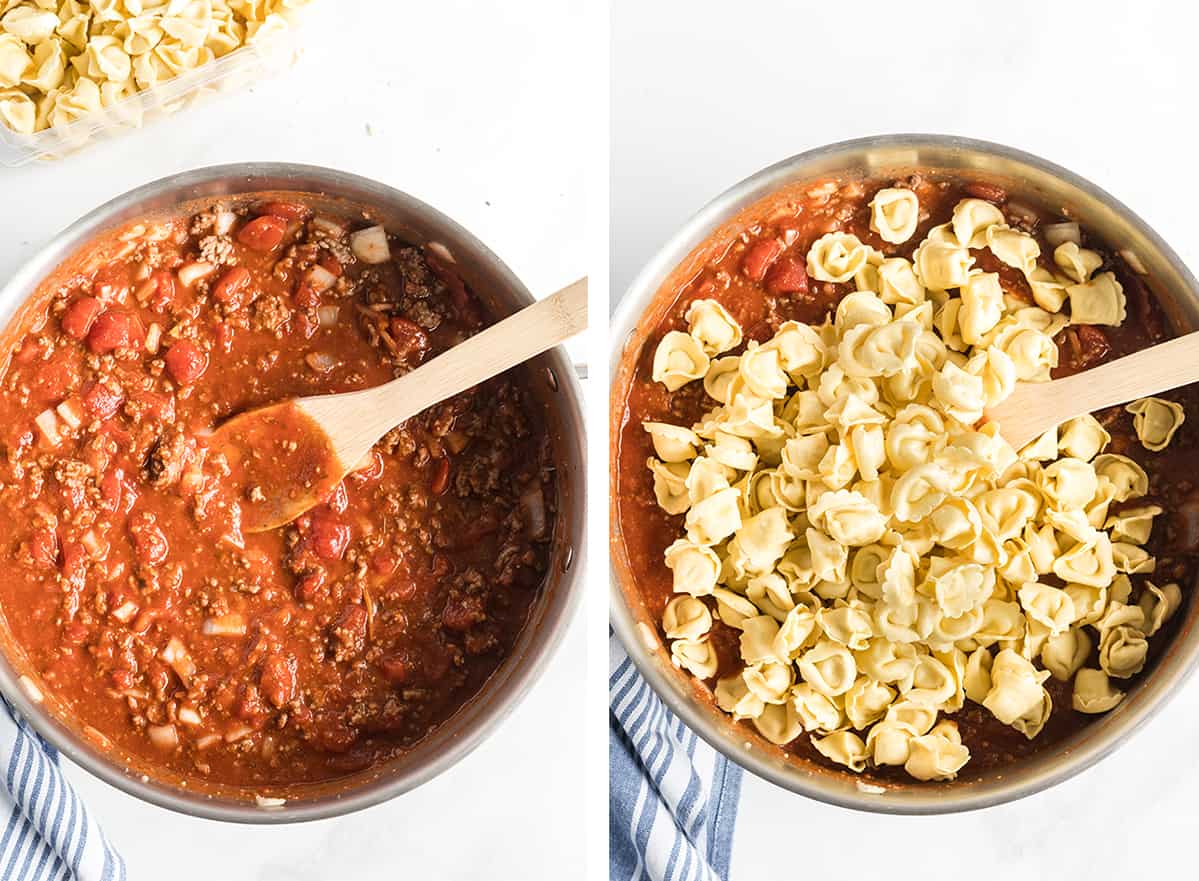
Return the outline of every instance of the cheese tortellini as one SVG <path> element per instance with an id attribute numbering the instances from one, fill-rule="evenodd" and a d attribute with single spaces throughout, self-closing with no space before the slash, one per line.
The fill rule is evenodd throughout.
<path id="1" fill-rule="evenodd" d="M 870 227 L 885 241 L 891 243 L 901 243 L 907 241 L 915 232 L 919 222 L 919 204 L 917 195 L 911 189 L 885 188 L 877 192 L 870 203 L 871 213 Z"/>
<path id="2" fill-rule="evenodd" d="M 1134 416 L 1134 429 L 1142 445 L 1147 449 L 1155 452 L 1165 449 L 1185 420 L 1185 412 L 1182 406 L 1178 403 L 1154 397 L 1150 397 L 1137 400 L 1127 405 L 1125 409 Z"/>
<path id="3" fill-rule="evenodd" d="M 1146 546 L 1161 507 L 1135 502 L 1149 491 L 1148 476 L 1130 457 L 1105 451 L 1113 437 L 1092 415 L 1074 419 L 1015 452 L 993 424 L 978 425 L 984 410 L 1008 398 L 1017 382 L 1047 381 L 1058 360 L 1055 336 L 1069 324 L 1120 324 L 1125 315 L 1124 293 L 1098 253 L 1065 241 L 1043 262 L 1040 243 L 984 199 L 966 199 L 914 249 L 911 259 L 882 255 L 847 232 L 829 232 L 810 244 L 806 269 L 817 281 L 854 285 L 822 325 L 780 322 L 772 339 L 748 340 L 730 312 L 714 299 L 695 300 L 686 311 L 687 330 L 665 333 L 655 353 L 652 377 L 673 392 L 700 381 L 710 408 L 690 425 L 646 421 L 654 452 L 648 463 L 659 505 L 680 520 L 680 535 L 664 554 L 675 590 L 661 622 L 676 665 L 713 684 L 717 705 L 778 745 L 806 736 L 821 756 L 854 772 L 891 764 L 918 780 L 952 780 L 971 758 L 952 716 L 969 700 L 1031 740 L 1054 711 L 1046 680 L 1073 681 L 1072 706 L 1081 713 L 1105 713 L 1123 698 L 1115 683 L 1137 675 L 1148 661 L 1148 642 L 1184 602 L 1180 586 L 1142 581 L 1157 565 Z M 871 203 L 871 227 L 885 243 L 905 243 L 920 223 L 920 203 L 912 189 L 879 189 Z M 1180 405 L 1152 397 L 1129 405 L 1140 441 L 1150 450 L 1164 449 L 1184 419 Z M 1005 274 L 975 268 L 976 252 L 984 250 L 1028 279 L 1035 306 L 1006 292 Z M 742 668 L 718 679 L 717 645 L 735 644 Z M 731 628 L 737 639 L 715 638 L 720 628 Z"/>
<path id="4" fill-rule="evenodd" d="M 107 0 L 51 2 L 47 0 L 0 0 L 0 123 L 18 134 L 33 134 L 49 128 L 65 126 L 104 109 L 112 108 L 143 91 L 246 46 L 286 31 L 293 12 L 311 0 Z M 143 107 L 123 107 L 113 115 L 122 122 L 139 122 Z"/>

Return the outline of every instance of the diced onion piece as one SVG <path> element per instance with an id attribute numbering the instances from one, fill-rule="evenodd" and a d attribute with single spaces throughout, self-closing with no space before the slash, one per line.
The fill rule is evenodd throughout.
<path id="1" fill-rule="evenodd" d="M 336 305 L 322 305 L 317 309 L 319 323 L 321 327 L 329 328 L 337 325 L 339 314 L 339 307 Z"/>
<path id="2" fill-rule="evenodd" d="M 221 735 L 217 734 L 211 734 L 198 738 L 195 742 L 196 748 L 199 750 L 203 750 L 220 742 L 222 739 Z"/>
<path id="3" fill-rule="evenodd" d="M 163 649 L 160 656 L 167 664 L 171 666 L 186 684 L 196 672 L 196 666 L 190 657 L 186 648 L 178 638 L 172 637 L 168 642 L 167 646 Z"/>
<path id="4" fill-rule="evenodd" d="M 93 559 L 100 560 L 107 556 L 110 546 L 108 542 L 96 534 L 94 530 L 89 529 L 80 539 L 81 544 Z"/>
<path id="5" fill-rule="evenodd" d="M 227 209 L 218 209 L 215 214 L 215 219 L 214 230 L 217 235 L 227 235 L 233 228 L 237 220 L 237 215 L 233 212 Z"/>
<path id="6" fill-rule="evenodd" d="M 324 292 L 333 286 L 337 279 L 335 275 L 321 265 L 314 265 L 309 271 L 307 279 L 310 286 L 318 293 Z"/>
<path id="7" fill-rule="evenodd" d="M 430 241 L 426 246 L 429 251 L 443 261 L 452 264 L 456 262 L 454 257 L 449 248 L 440 242 L 434 241 Z"/>
<path id="8" fill-rule="evenodd" d="M 127 600 L 110 612 L 111 616 L 123 623 L 128 623 L 136 614 L 138 610 L 138 606 L 131 600 Z"/>
<path id="9" fill-rule="evenodd" d="M 243 724 L 236 724 L 226 731 L 225 738 L 226 742 L 235 742 L 244 738 L 253 733 L 254 729 L 247 725 Z"/>
<path id="10" fill-rule="evenodd" d="M 203 634 L 211 636 L 241 636 L 246 633 L 247 625 L 242 615 L 238 613 L 231 613 L 225 615 L 206 619 L 202 626 Z"/>
<path id="11" fill-rule="evenodd" d="M 318 373 L 324 374 L 333 370 L 337 365 L 337 360 L 332 356 L 323 352 L 312 352 L 305 355 L 305 360 L 309 367 Z"/>
<path id="12" fill-rule="evenodd" d="M 179 268 L 177 275 L 181 283 L 186 287 L 190 287 L 198 280 L 206 277 L 215 271 L 215 267 L 208 263 L 198 261 L 185 264 Z"/>
<path id="13" fill-rule="evenodd" d="M 258 807 L 266 809 L 282 808 L 286 803 L 286 798 L 270 797 L 255 795 L 255 802 Z"/>
<path id="14" fill-rule="evenodd" d="M 383 263 L 390 259 L 390 250 L 385 229 L 381 226 L 374 226 L 351 234 L 351 249 L 357 258 L 368 264 L 378 264 Z"/>
<path id="15" fill-rule="evenodd" d="M 151 743 L 156 747 L 164 751 L 173 751 L 178 747 L 179 743 L 177 732 L 173 725 L 149 725 L 146 730 Z"/>
<path id="16" fill-rule="evenodd" d="M 1149 275 L 1148 271 L 1137 254 L 1127 249 L 1123 249 L 1117 252 L 1137 275 Z"/>
<path id="17" fill-rule="evenodd" d="M 178 709 L 177 714 L 179 721 L 185 724 L 193 726 L 198 726 L 202 724 L 202 720 L 196 709 L 188 705 L 183 705 Z"/>
<path id="18" fill-rule="evenodd" d="M 83 424 L 83 414 L 80 409 L 77 399 L 71 398 L 59 404 L 56 408 L 57 414 L 66 425 L 73 429 L 77 429 Z"/>
<path id="19" fill-rule="evenodd" d="M 48 409 L 41 412 L 35 419 L 35 424 L 47 442 L 52 446 L 57 446 L 61 440 L 59 429 L 59 421 L 55 411 Z"/>
<path id="20" fill-rule="evenodd" d="M 345 225 L 336 220 L 325 216 L 317 215 L 312 222 L 313 228 L 319 231 L 328 237 L 335 238 L 339 238 L 345 234 Z"/>
<path id="21" fill-rule="evenodd" d="M 528 517 L 528 532 L 531 538 L 539 538 L 545 535 L 547 524 L 543 493 L 539 484 L 534 483 L 521 494 L 520 499 L 521 505 Z"/>
<path id="22" fill-rule="evenodd" d="M 1081 232 L 1080 225 L 1076 222 L 1063 222 L 1046 225 L 1043 230 L 1046 241 L 1050 247 L 1055 248 L 1064 242 L 1073 242 L 1081 245 Z"/>
<path id="23" fill-rule="evenodd" d="M 151 323 L 147 330 L 145 341 L 145 348 L 148 353 L 152 355 L 157 354 L 158 352 L 162 336 L 162 327 L 156 323 Z"/>

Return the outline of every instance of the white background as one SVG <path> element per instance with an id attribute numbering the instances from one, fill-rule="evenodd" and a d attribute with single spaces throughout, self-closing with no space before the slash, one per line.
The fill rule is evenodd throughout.
<path id="1" fill-rule="evenodd" d="M 578 44 L 583 27 L 582 3 L 557 0 L 498 4 L 453 0 L 406 4 L 369 0 L 327 0 L 313 5 L 305 32 L 306 53 L 297 68 L 242 95 L 219 99 L 61 162 L 0 172 L 0 280 L 61 228 L 111 197 L 159 177 L 204 165 L 244 160 L 286 160 L 328 165 L 365 175 L 403 189 L 455 218 L 490 246 L 534 292 L 549 293 L 585 273 L 584 170 L 579 143 L 587 122 L 577 80 Z M 448 773 L 394 802 L 345 818 L 289 828 L 245 828 L 181 817 L 141 803 L 75 770 L 71 777 L 129 864 L 130 878 L 181 881 L 420 879 L 546 879 L 579 876 L 583 859 L 582 778 L 583 746 L 572 720 L 582 714 L 583 630 L 577 621 L 544 678 L 495 735 Z"/>
<path id="2" fill-rule="evenodd" d="M 695 0 L 686 3 L 616 0 L 613 22 L 611 265 L 613 301 L 672 232 L 714 195 L 758 169 L 794 153 L 842 139 L 886 132 L 940 132 L 1000 141 L 1056 161 L 1114 193 L 1153 226 L 1195 270 L 1199 270 L 1199 233 L 1193 206 L 1199 203 L 1199 176 L 1195 176 L 1197 57 L 1193 37 L 1199 18 L 1194 4 L 1167 2 L 901 2 L 874 0 L 832 4 Z M 1004 807 L 953 817 L 895 818 L 855 813 L 814 803 L 746 775 L 732 861 L 733 881 L 772 881 L 783 878 L 927 879 L 960 875 L 974 879 L 1142 878 L 1192 865 L 1199 819 L 1199 751 L 1199 680 L 1194 680 L 1131 743 L 1090 771 L 1053 790 Z"/>

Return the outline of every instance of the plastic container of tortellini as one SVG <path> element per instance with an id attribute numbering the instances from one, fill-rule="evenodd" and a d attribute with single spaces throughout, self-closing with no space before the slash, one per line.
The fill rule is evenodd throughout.
<path id="1" fill-rule="evenodd" d="M 17 133 L 0 122 L 0 166 L 17 167 L 39 160 L 52 160 L 75 152 L 88 145 L 141 127 L 218 94 L 242 91 L 254 83 L 282 72 L 293 65 L 300 53 L 300 16 L 292 16 L 287 29 L 256 42 L 245 45 L 223 56 L 70 122 L 32 134 Z"/>

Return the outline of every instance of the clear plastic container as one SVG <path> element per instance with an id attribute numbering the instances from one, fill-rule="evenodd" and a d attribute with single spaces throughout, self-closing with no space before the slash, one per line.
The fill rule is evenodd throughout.
<path id="1" fill-rule="evenodd" d="M 0 166 L 18 167 L 39 159 L 55 159 L 76 151 L 87 145 L 137 128 L 215 94 L 238 91 L 290 67 L 299 56 L 299 24 L 294 20 L 288 30 L 256 43 L 244 46 L 224 56 L 78 119 L 67 125 L 50 128 L 32 135 L 17 133 L 0 123 Z"/>

